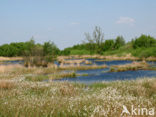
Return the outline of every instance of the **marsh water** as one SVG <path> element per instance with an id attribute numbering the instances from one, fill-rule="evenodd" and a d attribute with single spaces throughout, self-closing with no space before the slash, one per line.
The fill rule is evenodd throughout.
<path id="1" fill-rule="evenodd" d="M 75 78 L 64 78 L 60 80 L 56 80 L 59 81 L 69 81 L 76 82 L 87 83 L 91 83 L 104 81 L 108 81 L 125 80 L 130 80 L 139 78 L 150 77 L 156 77 L 156 71 L 148 70 L 140 70 L 132 71 L 116 72 L 109 72 L 109 66 L 108 68 L 102 69 L 86 70 L 79 70 L 75 72 L 78 74 L 88 74 L 84 76 L 82 75 L 83 76 L 78 76 Z M 92 62 L 93 64 L 100 65 L 104 65 L 104 64 L 108 66 L 115 65 L 122 65 L 130 63 L 134 62 L 133 61 L 123 60 L 107 61 L 99 61 L 96 59 L 86 59 Z M 156 62 L 149 62 L 147 63 L 151 65 L 151 67 L 156 67 Z"/>
<path id="2" fill-rule="evenodd" d="M 132 61 L 126 60 L 122 60 L 106 61 L 101 61 L 97 59 L 86 59 L 92 62 L 92 64 L 100 65 L 104 65 L 104 64 L 108 66 L 108 68 L 102 69 L 85 70 L 79 70 L 75 72 L 78 74 L 80 74 L 80 76 L 78 76 L 75 78 L 65 78 L 55 81 L 67 81 L 76 82 L 87 83 L 91 83 L 104 81 L 108 81 L 125 80 L 130 80 L 139 78 L 150 77 L 156 77 L 156 71 L 148 70 L 140 70 L 132 71 L 116 72 L 109 72 L 109 66 L 114 65 L 122 65 L 134 62 Z M 4 62 L 3 65 L 6 64 L 23 64 L 23 61 L 11 61 L 7 62 Z M 148 62 L 148 65 L 149 63 L 151 67 L 156 67 L 156 62 Z M 56 60 L 55 63 L 56 64 L 59 66 L 59 64 Z M 83 74 L 87 74 L 88 75 L 83 75 Z"/>
<path id="3" fill-rule="evenodd" d="M 8 65 L 19 64 L 23 64 L 25 62 L 22 60 L 15 60 L 13 61 L 8 61 L 0 62 L 0 65 Z"/>

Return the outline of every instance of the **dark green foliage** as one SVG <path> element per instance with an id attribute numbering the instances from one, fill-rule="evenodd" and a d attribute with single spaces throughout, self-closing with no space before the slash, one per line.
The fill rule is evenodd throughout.
<path id="1" fill-rule="evenodd" d="M 136 40 L 132 40 L 132 43 L 134 50 L 132 53 L 135 57 L 136 56 L 143 58 L 141 57 L 146 57 L 144 58 L 149 57 L 151 56 L 156 57 L 156 39 L 155 38 L 148 35 L 149 36 L 145 35 L 141 35 L 140 37 L 135 39 Z"/>
<path id="2" fill-rule="evenodd" d="M 44 45 L 39 44 L 35 44 L 35 42 L 32 37 L 31 40 L 26 42 L 21 42 L 15 43 L 5 44 L 0 46 L 0 56 L 12 57 L 19 56 L 39 56 L 43 55 L 44 52 L 44 56 L 51 55 L 57 55 L 59 54 L 59 50 L 56 45 L 52 42 L 45 42 Z"/>
<path id="3" fill-rule="evenodd" d="M 154 47 L 155 46 L 156 48 L 156 39 L 148 35 L 149 36 L 143 35 L 139 36 L 141 37 L 134 39 L 136 40 L 131 41 L 133 42 L 133 48 L 136 48 L 134 49 L 142 47 L 148 48 L 149 47 Z"/>
<path id="4" fill-rule="evenodd" d="M 49 62 L 54 62 L 54 61 L 56 57 L 59 53 L 59 49 L 57 47 L 54 43 L 49 41 L 50 42 L 46 42 L 42 45 L 38 44 L 35 44 L 35 42 L 31 40 L 31 41 L 28 42 L 30 47 L 28 51 L 26 52 L 25 53 L 25 65 L 26 67 L 33 66 L 31 67 L 35 66 L 40 67 L 40 66 L 45 67 L 47 67 Z"/>
<path id="5" fill-rule="evenodd" d="M 60 53 L 60 51 L 57 47 L 53 42 L 49 41 L 50 42 L 45 42 L 43 46 L 43 56 L 45 57 L 45 61 L 48 62 L 53 62 L 58 54 Z"/>
<path id="6" fill-rule="evenodd" d="M 59 54 L 59 50 L 55 44 L 53 42 L 49 41 L 50 42 L 45 42 L 43 46 L 43 48 L 44 56 L 49 55 L 58 55 Z"/>
<path id="7" fill-rule="evenodd" d="M 125 45 L 125 41 L 123 37 L 122 36 L 118 36 L 115 41 L 114 48 L 116 49 L 120 48 L 120 47 Z"/>
<path id="8" fill-rule="evenodd" d="M 138 48 L 133 50 L 132 53 L 133 56 L 136 56 L 141 58 L 144 57 L 146 58 L 151 56 L 156 57 L 156 47 L 151 47 L 147 48 Z"/>
<path id="9" fill-rule="evenodd" d="M 0 47 L 0 56 L 5 56 L 9 57 L 18 56 L 24 56 L 25 54 L 28 55 L 28 52 L 30 54 L 32 48 L 35 46 L 34 41 L 35 40 L 31 40 L 27 42 L 23 42 L 15 43 L 5 44 L 1 46 Z"/>
<path id="10" fill-rule="evenodd" d="M 115 39 L 105 40 L 104 42 L 104 35 L 99 27 L 95 27 L 95 29 L 92 36 L 89 35 L 91 34 L 86 33 L 86 39 L 87 41 L 81 44 L 74 45 L 73 47 L 68 47 L 61 51 L 57 47 L 53 42 L 46 42 L 42 45 L 43 44 L 35 44 L 35 42 L 32 37 L 31 40 L 26 42 L 22 42 L 6 44 L 0 46 L 0 56 L 14 57 L 15 56 L 22 56 L 31 58 L 30 62 L 31 60 L 32 62 L 33 60 L 36 65 L 37 62 L 34 61 L 40 61 L 44 64 L 53 61 L 54 61 L 57 55 L 91 55 L 95 54 L 112 55 L 124 56 L 130 53 L 134 56 L 141 57 L 149 57 L 151 56 L 156 57 L 156 39 L 153 37 L 145 35 L 141 35 L 140 37 L 135 39 L 130 42 L 126 43 L 125 42 L 124 38 L 121 36 L 119 36 Z"/>
<path id="11" fill-rule="evenodd" d="M 20 56 L 24 57 L 25 62 L 25 66 L 27 67 L 32 66 L 40 66 L 47 67 L 47 66 L 49 62 L 53 62 L 58 54 L 59 54 L 60 51 L 54 43 L 49 41 L 50 42 L 45 42 L 44 45 L 39 44 L 35 44 L 35 42 L 32 37 L 31 40 L 26 42 L 22 42 L 16 43 L 5 44 L 1 46 L 0 47 L 0 56 L 12 57 L 16 56 Z"/>
<path id="12" fill-rule="evenodd" d="M 62 55 L 70 55 L 70 48 L 66 48 L 59 53 Z"/>
<path id="13" fill-rule="evenodd" d="M 114 44 L 115 44 L 114 40 L 106 40 L 102 45 L 102 49 L 103 51 L 112 50 L 114 49 Z"/>
<path id="14" fill-rule="evenodd" d="M 0 46 L 0 56 L 6 56 L 11 57 L 15 55 L 17 55 L 17 49 L 13 46 L 12 45 L 10 46 L 7 44 Z"/>
<path id="15" fill-rule="evenodd" d="M 89 54 L 93 54 L 96 52 L 94 51 L 95 49 L 92 51 L 90 51 L 90 45 L 87 43 L 82 43 L 84 44 L 79 44 L 75 45 L 72 47 L 70 47 L 66 48 L 59 53 L 62 55 L 84 55 L 87 54 L 85 55 Z"/>

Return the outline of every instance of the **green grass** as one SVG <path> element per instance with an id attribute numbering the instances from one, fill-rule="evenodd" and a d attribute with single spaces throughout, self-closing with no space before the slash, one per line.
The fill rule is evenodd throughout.
<path id="1" fill-rule="evenodd" d="M 39 81 L 48 80 L 50 78 L 48 76 L 42 75 L 39 75 L 35 76 L 26 76 L 26 78 L 25 79 L 29 81 Z"/>
<path id="2" fill-rule="evenodd" d="M 71 56 L 72 55 L 89 55 L 90 53 L 90 51 L 82 49 L 83 50 L 73 49 L 70 51 Z"/>
<path id="3" fill-rule="evenodd" d="M 114 50 L 110 50 L 103 52 L 103 55 L 112 55 L 123 56 L 128 54 L 132 52 L 133 50 L 131 43 L 130 43 L 126 44 L 126 45 L 121 47 L 118 49 Z"/>
<path id="4" fill-rule="evenodd" d="M 143 57 L 147 58 L 148 57 L 156 57 L 156 47 L 151 47 L 149 48 L 139 48 L 132 51 L 132 55 L 135 56 L 142 58 Z"/>
<path id="5" fill-rule="evenodd" d="M 57 73 L 46 75 L 35 75 L 27 76 L 26 75 L 25 80 L 30 81 L 42 81 L 51 79 L 52 80 L 56 79 L 69 78 L 74 78 L 78 75 L 74 72 L 70 72 L 72 73 Z"/>
<path id="6" fill-rule="evenodd" d="M 59 73 L 47 75 L 49 76 L 49 79 L 53 79 L 51 80 L 56 79 L 69 78 L 74 78 L 78 75 L 74 72 L 71 72 L 67 73 Z"/>

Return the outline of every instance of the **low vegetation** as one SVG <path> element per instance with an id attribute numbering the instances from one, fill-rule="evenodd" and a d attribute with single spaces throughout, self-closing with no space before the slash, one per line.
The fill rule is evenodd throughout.
<path id="1" fill-rule="evenodd" d="M 119 65 L 114 65 L 110 67 L 110 72 L 118 72 L 127 71 L 132 70 L 130 71 L 141 70 L 145 70 L 150 69 L 150 66 L 144 61 L 140 62 L 132 62 L 131 64 Z"/>
<path id="2" fill-rule="evenodd" d="M 147 78 L 134 81 L 125 81 L 107 82 L 91 84 L 92 85 L 79 84 L 64 82 L 36 82 L 15 80 L 1 81 L 0 79 L 0 116 L 15 117 L 13 116 L 32 117 L 36 117 L 40 116 L 45 117 L 50 116 L 54 117 L 63 116 L 68 116 L 81 117 L 79 116 L 88 117 L 103 117 L 103 116 L 107 117 L 111 117 L 120 116 L 122 109 L 122 105 L 126 105 L 129 110 L 131 105 L 133 105 L 136 107 L 140 106 L 141 107 L 152 108 L 156 107 L 156 79 L 152 78 L 148 79 Z M 13 85 L 17 83 L 19 85 Z"/>
<path id="3" fill-rule="evenodd" d="M 15 88 L 16 84 L 15 82 L 7 80 L 0 80 L 0 90 L 7 90 Z"/>
<path id="4" fill-rule="evenodd" d="M 122 36 L 118 36 L 114 39 L 104 39 L 104 33 L 103 33 L 101 28 L 96 26 L 93 32 L 93 34 L 85 33 L 85 37 L 86 37 L 83 43 L 75 45 L 72 47 L 65 48 L 64 50 L 59 50 L 59 48 L 52 42 L 46 42 L 43 44 L 36 44 L 32 37 L 30 41 L 24 42 L 5 44 L 0 46 L 0 56 L 11 57 L 18 57 L 16 56 L 24 57 L 26 62 L 25 65 L 27 66 L 29 65 L 34 66 L 34 64 L 37 64 L 37 66 L 47 66 L 49 61 L 51 62 L 55 60 L 57 56 L 63 55 L 67 56 L 72 55 L 95 55 L 95 54 L 108 56 L 109 55 L 126 56 L 124 55 L 130 54 L 133 56 L 141 58 L 154 57 L 156 57 L 156 39 L 153 37 L 149 35 L 141 35 L 141 36 L 131 40 L 131 41 L 126 43 L 124 38 Z M 40 61 L 39 64 L 35 61 Z M 29 58 L 34 58 L 32 59 Z"/>
<path id="5" fill-rule="evenodd" d="M 99 65 L 101 66 L 97 65 L 92 65 L 88 66 L 62 66 L 57 69 L 64 70 L 88 70 L 91 69 L 89 70 L 94 69 L 103 69 L 108 67 L 105 65 Z"/>
<path id="6" fill-rule="evenodd" d="M 50 42 L 46 42 L 43 44 L 35 43 L 33 36 L 30 40 L 31 41 L 23 42 L 13 42 L 9 44 L 5 44 L 0 46 L 0 56 L 9 57 L 15 57 L 19 56 L 21 57 L 33 54 L 33 52 L 35 52 L 43 49 L 44 55 L 47 55 L 52 53 L 56 55 L 57 54 L 59 53 L 59 49 L 57 47 L 53 42 L 49 41 Z M 35 51 L 32 52 L 32 50 L 33 50 Z"/>
<path id="7" fill-rule="evenodd" d="M 66 48 L 62 51 L 61 52 L 62 55 L 84 55 L 85 52 L 87 56 L 88 54 L 93 55 L 98 54 L 108 56 L 112 55 L 123 56 L 123 57 L 128 54 L 130 54 L 133 56 L 138 57 L 142 59 L 143 58 L 152 57 L 156 57 L 156 40 L 155 38 L 150 36 L 151 35 L 141 35 L 141 36 L 134 39 L 132 39 L 132 41 L 126 43 L 124 38 L 121 36 L 116 37 L 116 39 L 105 39 L 104 41 L 104 35 L 101 29 L 102 28 L 96 27 L 94 31 L 93 32 L 92 36 L 88 33 L 86 33 L 86 41 L 85 39 L 84 43 L 75 45 L 72 47 Z"/>
<path id="8" fill-rule="evenodd" d="M 32 81 L 46 81 L 51 80 L 52 81 L 53 80 L 65 78 L 74 78 L 78 75 L 74 72 L 64 73 L 56 73 L 58 72 L 52 74 L 46 75 L 35 75 L 27 76 L 26 75 L 25 80 Z"/>

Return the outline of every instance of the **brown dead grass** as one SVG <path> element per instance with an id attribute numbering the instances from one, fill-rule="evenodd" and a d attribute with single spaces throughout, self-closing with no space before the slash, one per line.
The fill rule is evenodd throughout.
<path id="1" fill-rule="evenodd" d="M 131 54 L 126 54 L 128 55 L 122 56 L 110 55 L 110 56 L 96 55 L 78 55 L 64 56 L 59 56 L 58 59 L 59 60 L 61 61 L 65 59 L 82 59 L 93 58 L 97 59 L 110 60 L 140 60 L 140 58 L 132 56 Z"/>
<path id="2" fill-rule="evenodd" d="M 155 91 L 156 89 L 156 81 L 154 82 L 153 83 L 152 87 Z"/>
<path id="3" fill-rule="evenodd" d="M 62 70 L 83 70 L 96 69 L 102 69 L 107 68 L 107 65 L 102 65 L 100 66 L 96 65 L 86 66 L 82 66 L 68 65 L 69 66 L 62 65 L 64 66 L 60 66 L 59 69 Z"/>
<path id="4" fill-rule="evenodd" d="M 117 71 L 118 72 L 132 70 L 142 70 L 150 68 L 149 67 L 149 65 L 145 62 L 147 61 L 137 62 L 133 61 L 135 62 L 130 63 L 132 64 L 119 65 L 115 65 L 111 66 L 111 72 Z"/>
<path id="5" fill-rule="evenodd" d="M 74 87 L 74 86 L 69 83 L 65 82 L 65 84 L 64 82 L 60 88 L 60 91 L 61 95 L 66 96 L 73 96 L 79 93 L 77 91 Z"/>
<path id="6" fill-rule="evenodd" d="M 156 61 L 156 57 L 149 57 L 145 59 L 148 61 Z"/>
<path id="7" fill-rule="evenodd" d="M 0 80 L 0 89 L 11 89 L 15 87 L 16 86 L 14 82 L 13 81 L 5 80 Z"/>
<path id="8" fill-rule="evenodd" d="M 4 73 L 9 72 L 18 68 L 23 68 L 23 66 L 21 65 L 0 65 L 0 73 Z"/>
<path id="9" fill-rule="evenodd" d="M 23 60 L 23 58 L 21 57 L 0 57 L 0 61 L 10 61 L 19 60 Z"/>

